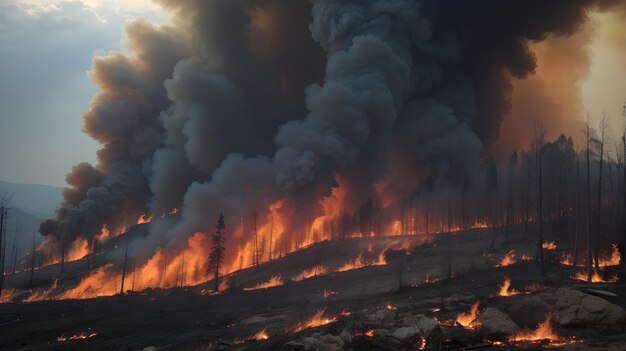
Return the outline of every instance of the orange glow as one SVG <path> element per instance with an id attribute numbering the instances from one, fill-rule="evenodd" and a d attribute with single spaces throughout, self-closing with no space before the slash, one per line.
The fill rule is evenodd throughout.
<path id="1" fill-rule="evenodd" d="M 152 219 L 152 215 L 147 216 L 149 215 L 144 214 L 144 215 L 139 216 L 136 223 L 137 224 L 139 225 L 140 224 L 150 223 Z"/>
<path id="2" fill-rule="evenodd" d="M 370 337 L 374 337 L 375 335 L 376 330 L 374 329 L 369 329 L 362 334 L 365 336 Z"/>
<path id="3" fill-rule="evenodd" d="M 551 316 L 547 315 L 545 320 L 537 326 L 536 330 L 532 331 L 522 331 L 516 334 L 512 337 L 512 341 L 541 341 L 546 340 L 557 341 L 561 339 L 559 337 L 556 333 L 552 328 L 551 321 Z"/>
<path id="4" fill-rule="evenodd" d="M 325 298 L 327 298 L 334 295 L 338 295 L 339 293 L 335 291 L 329 290 L 324 289 L 322 293 L 322 296 Z"/>
<path id="5" fill-rule="evenodd" d="M 93 337 L 97 335 L 97 333 L 93 332 L 91 333 L 83 333 L 70 336 L 69 337 L 61 336 L 56 339 L 57 342 L 64 342 L 70 340 L 75 340 L 88 339 Z"/>
<path id="6" fill-rule="evenodd" d="M 472 305 L 469 313 L 461 313 L 457 316 L 456 321 L 457 324 L 466 328 L 470 329 L 474 329 L 477 325 L 476 319 L 479 306 L 479 302 L 477 302 Z"/>
<path id="7" fill-rule="evenodd" d="M 546 250 L 554 250 L 558 247 L 557 246 L 554 241 L 550 242 L 543 242 L 542 244 L 542 248 Z"/>
<path id="8" fill-rule="evenodd" d="M 318 276 L 326 274 L 327 270 L 324 266 L 319 266 L 319 265 L 307 270 L 305 270 L 296 276 L 291 279 L 296 282 L 311 278 L 311 277 Z"/>
<path id="9" fill-rule="evenodd" d="M 349 261 L 342 266 L 337 269 L 337 272 L 342 272 L 350 270 L 352 270 L 364 267 L 367 265 L 363 262 L 363 252 L 360 252 L 356 259 L 352 260 Z"/>
<path id="10" fill-rule="evenodd" d="M 511 265 L 516 263 L 515 256 L 515 252 L 514 250 L 510 250 L 496 266 L 497 267 L 503 267 Z"/>
<path id="11" fill-rule="evenodd" d="M 619 281 L 616 275 L 611 276 L 607 279 L 602 278 L 602 277 L 597 271 L 592 274 L 592 277 L 591 282 L 594 283 L 611 283 Z M 587 282 L 587 274 L 582 271 L 578 271 L 573 278 L 573 279 L 584 282 Z"/>
<path id="12" fill-rule="evenodd" d="M 260 283 L 252 287 L 248 288 L 243 289 L 248 291 L 251 290 L 265 289 L 277 286 L 283 285 L 282 277 L 279 275 L 276 276 L 272 276 L 268 281 Z"/>
<path id="13" fill-rule="evenodd" d="M 244 343 L 242 342 L 252 341 L 265 340 L 269 339 L 269 336 L 266 331 L 267 327 L 260 330 L 260 331 L 253 335 L 243 339 L 237 339 L 235 340 L 235 344 Z"/>
<path id="14" fill-rule="evenodd" d="M 108 264 L 93 271 L 76 286 L 72 289 L 65 291 L 60 295 L 55 297 L 55 299 L 81 299 L 113 295 L 119 292 L 120 287 L 120 283 L 116 277 L 112 277 L 108 272 L 112 265 L 111 263 Z"/>
<path id="15" fill-rule="evenodd" d="M 560 264 L 571 266 L 574 264 L 572 254 L 568 253 L 564 253 L 561 257 L 559 263 L 560 261 Z"/>
<path id="16" fill-rule="evenodd" d="M 346 308 L 344 308 L 340 314 L 342 316 L 347 317 L 351 315 L 351 312 Z"/>
<path id="17" fill-rule="evenodd" d="M 396 307 L 395 307 L 388 303 L 385 308 L 388 310 L 395 310 L 398 308 Z"/>
<path id="18" fill-rule="evenodd" d="M 616 244 L 612 244 L 612 247 L 611 256 L 608 258 L 601 259 L 598 264 L 602 267 L 619 265 L 619 264 L 621 260 L 621 256 L 619 252 L 618 245 Z"/>
<path id="19" fill-rule="evenodd" d="M 533 259 L 534 258 L 525 254 L 523 254 L 521 258 L 523 262 L 524 261 L 532 261 Z"/>
<path id="20" fill-rule="evenodd" d="M 48 289 L 42 292 L 38 293 L 34 293 L 24 300 L 24 302 L 41 301 L 50 299 L 50 296 L 53 291 L 57 288 L 58 284 L 58 280 L 56 279 L 55 279 L 51 287 Z"/>
<path id="21" fill-rule="evenodd" d="M 500 290 L 499 288 L 498 296 L 502 296 L 504 297 L 516 295 L 520 293 L 514 289 L 510 289 L 511 281 L 509 277 L 505 277 L 505 279 L 502 284 L 502 285 L 499 286 Z"/>
<path id="22" fill-rule="evenodd" d="M 301 331 L 305 329 L 326 325 L 337 321 L 337 317 L 328 318 L 330 317 L 324 317 L 325 309 L 320 310 L 310 318 L 304 321 L 298 322 L 294 328 L 289 331 L 289 332 L 293 333 Z"/>

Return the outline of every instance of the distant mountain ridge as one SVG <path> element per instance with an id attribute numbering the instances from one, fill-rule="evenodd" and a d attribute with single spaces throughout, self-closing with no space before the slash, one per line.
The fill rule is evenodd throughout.
<path id="1" fill-rule="evenodd" d="M 12 198 L 12 206 L 14 206 L 43 218 L 49 217 L 53 215 L 55 210 L 62 201 L 62 188 L 50 186 L 34 184 L 23 184 L 0 181 L 0 194 L 8 193 Z"/>

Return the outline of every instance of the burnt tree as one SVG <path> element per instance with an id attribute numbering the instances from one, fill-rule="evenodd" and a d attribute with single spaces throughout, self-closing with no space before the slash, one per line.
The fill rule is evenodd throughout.
<path id="1" fill-rule="evenodd" d="M 216 230 L 212 237 L 213 245 L 210 255 L 209 260 L 209 269 L 213 272 L 214 278 L 214 285 L 215 283 L 214 291 L 217 292 L 219 291 L 219 285 L 220 271 L 224 260 L 225 254 L 225 249 L 224 245 L 225 241 L 225 228 L 224 217 L 221 212 L 216 226 Z"/>

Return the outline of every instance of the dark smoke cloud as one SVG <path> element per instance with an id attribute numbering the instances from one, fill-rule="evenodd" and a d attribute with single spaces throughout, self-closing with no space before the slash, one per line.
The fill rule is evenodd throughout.
<path id="1" fill-rule="evenodd" d="M 534 73 L 536 61 L 527 41 L 541 41 L 550 33 L 564 37 L 577 31 L 590 8 L 608 9 L 623 3 L 616 0 L 495 1 L 428 0 L 312 0 L 194 0 L 184 1 L 160 0 L 161 5 L 176 13 L 173 27 L 156 28 L 142 21 L 131 24 L 127 29 L 133 55 L 116 53 L 94 60 L 93 79 L 102 87 L 85 116 L 85 130 L 103 145 L 96 168 L 82 164 L 67 178 L 71 186 L 57 220 L 68 224 L 73 235 L 89 235 L 105 223 L 112 225 L 149 210 L 158 215 L 183 207 L 180 220 L 165 219 L 153 222 L 150 237 L 137 241 L 132 249 L 145 259 L 159 247 L 181 247 L 194 232 L 208 232 L 220 210 L 229 218 L 249 217 L 256 210 L 263 219 L 270 204 L 283 200 L 282 213 L 288 214 L 287 233 L 295 232 L 320 213 L 319 199 L 329 195 L 340 178 L 347 191 L 346 209 L 352 211 L 378 191 L 395 201 L 413 195 L 429 177 L 449 182 L 468 181 L 483 149 L 496 141 L 503 118 L 510 108 L 511 77 L 524 78 Z M 56 222 L 41 227 L 45 233 L 55 232 Z"/>

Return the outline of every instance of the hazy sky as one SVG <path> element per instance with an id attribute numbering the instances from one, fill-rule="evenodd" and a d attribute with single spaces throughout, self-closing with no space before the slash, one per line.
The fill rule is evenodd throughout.
<path id="1" fill-rule="evenodd" d="M 74 164 L 82 161 L 95 162 L 95 153 L 99 146 L 82 132 L 82 116 L 97 88 L 86 77 L 93 56 L 105 54 L 110 50 L 119 50 L 122 46 L 124 24 L 135 17 L 144 17 L 156 22 L 166 22 L 164 14 L 148 0 L 101 0 L 77 1 L 43 0 L 0 0 L 0 180 L 15 182 L 63 186 L 65 176 Z M 618 21 L 610 21 L 610 15 L 592 17 L 598 26 L 597 39 L 592 46 L 592 65 L 588 82 L 581 87 L 585 108 L 597 117 L 605 107 L 610 112 L 614 134 L 620 135 L 623 124 L 620 109 L 626 87 L 626 31 L 624 25 L 615 25 Z"/>
<path id="2" fill-rule="evenodd" d="M 105 54 L 110 50 L 119 50 L 122 45 L 123 27 L 126 22 L 138 16 L 161 22 L 163 18 L 156 7 L 147 0 L 60 1 L 48 0 L 28 1 L 0 0 L 0 180 L 61 186 L 65 184 L 65 176 L 74 164 L 82 161 L 95 162 L 95 155 L 98 145 L 82 132 L 82 115 L 97 89 L 86 76 L 93 56 Z"/>

